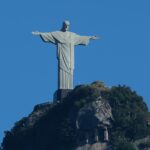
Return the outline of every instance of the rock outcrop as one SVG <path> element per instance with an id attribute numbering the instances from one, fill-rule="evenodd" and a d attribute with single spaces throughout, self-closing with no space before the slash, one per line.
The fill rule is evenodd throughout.
<path id="1" fill-rule="evenodd" d="M 148 140 L 150 135 L 150 114 L 146 105 L 144 102 L 142 97 L 137 95 L 135 91 L 132 91 L 129 87 L 123 86 L 118 86 L 110 88 L 106 87 L 103 82 L 95 82 L 89 85 L 82 85 L 78 86 L 72 91 L 61 101 L 56 101 L 53 103 L 49 103 L 41 104 L 36 106 L 31 114 L 27 117 L 22 118 L 20 121 L 16 122 L 14 127 L 10 131 L 6 131 L 5 134 L 6 134 L 2 144 L 3 150 L 137 150 L 148 150 L 150 146 L 150 141 Z"/>

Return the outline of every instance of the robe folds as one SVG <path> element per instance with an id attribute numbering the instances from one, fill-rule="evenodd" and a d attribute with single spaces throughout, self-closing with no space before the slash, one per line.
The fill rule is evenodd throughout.
<path id="1" fill-rule="evenodd" d="M 73 80 L 74 62 L 74 47 L 77 45 L 88 45 L 90 38 L 90 36 L 82 36 L 78 35 L 75 33 L 68 31 L 62 32 L 64 31 L 54 31 L 56 32 L 52 32 L 40 33 L 40 36 L 44 42 L 48 42 L 57 45 L 57 51 L 58 67 L 58 89 L 73 89 Z"/>

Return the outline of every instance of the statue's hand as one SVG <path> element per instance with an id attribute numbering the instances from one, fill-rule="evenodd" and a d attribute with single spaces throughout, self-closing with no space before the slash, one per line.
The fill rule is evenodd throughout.
<path id="1" fill-rule="evenodd" d="M 36 31 L 31 33 L 34 35 L 40 35 L 40 32 L 38 31 Z"/>
<path id="2" fill-rule="evenodd" d="M 91 39 L 94 40 L 100 39 L 100 37 L 96 36 L 91 36 Z"/>

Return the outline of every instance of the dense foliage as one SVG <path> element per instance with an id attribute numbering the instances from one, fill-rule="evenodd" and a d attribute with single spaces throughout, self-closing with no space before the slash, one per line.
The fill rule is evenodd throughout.
<path id="1" fill-rule="evenodd" d="M 42 111 L 43 112 L 42 116 L 38 117 L 38 115 L 35 118 L 34 114 L 39 114 L 40 108 L 33 111 L 28 117 L 24 118 L 17 122 L 12 130 L 7 132 L 2 144 L 4 150 L 51 150 L 70 150 L 76 145 L 77 137 L 76 129 L 74 124 L 70 118 L 70 115 L 75 115 L 75 113 L 87 103 L 93 101 L 100 95 L 109 102 L 111 106 L 114 119 L 113 126 L 110 132 L 110 144 L 112 145 L 112 149 L 117 150 L 136 150 L 133 144 L 135 140 L 141 139 L 149 135 L 150 135 L 150 129 L 147 125 L 147 119 L 148 109 L 141 96 L 139 96 L 133 91 L 129 87 L 123 86 L 117 86 L 110 89 L 105 86 L 101 83 L 94 83 L 86 86 L 85 85 L 76 87 L 70 94 L 63 102 L 47 105 L 47 111 Z M 150 147 L 150 143 L 147 142 L 139 145 L 139 147 Z M 33 120 L 37 120 L 34 122 Z"/>
<path id="2" fill-rule="evenodd" d="M 140 139 L 141 139 L 149 135 L 150 135 L 150 129 L 147 125 L 147 122 L 146 117 L 148 113 L 148 109 L 141 96 L 138 96 L 136 92 L 131 90 L 129 87 L 125 86 L 120 86 L 120 85 L 116 87 L 114 87 L 112 88 L 108 95 L 108 99 L 112 108 L 113 115 L 115 119 L 113 128 L 111 134 L 111 143 L 113 147 L 114 150 L 132 150 L 136 149 L 134 148 L 132 143 L 137 140 Z"/>

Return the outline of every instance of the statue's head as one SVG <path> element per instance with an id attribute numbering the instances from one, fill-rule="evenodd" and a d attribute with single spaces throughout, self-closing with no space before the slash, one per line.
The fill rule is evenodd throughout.
<path id="1" fill-rule="evenodd" d="M 68 31 L 69 31 L 70 26 L 70 22 L 67 20 L 63 22 L 62 31 L 65 31 L 63 32 Z"/>

